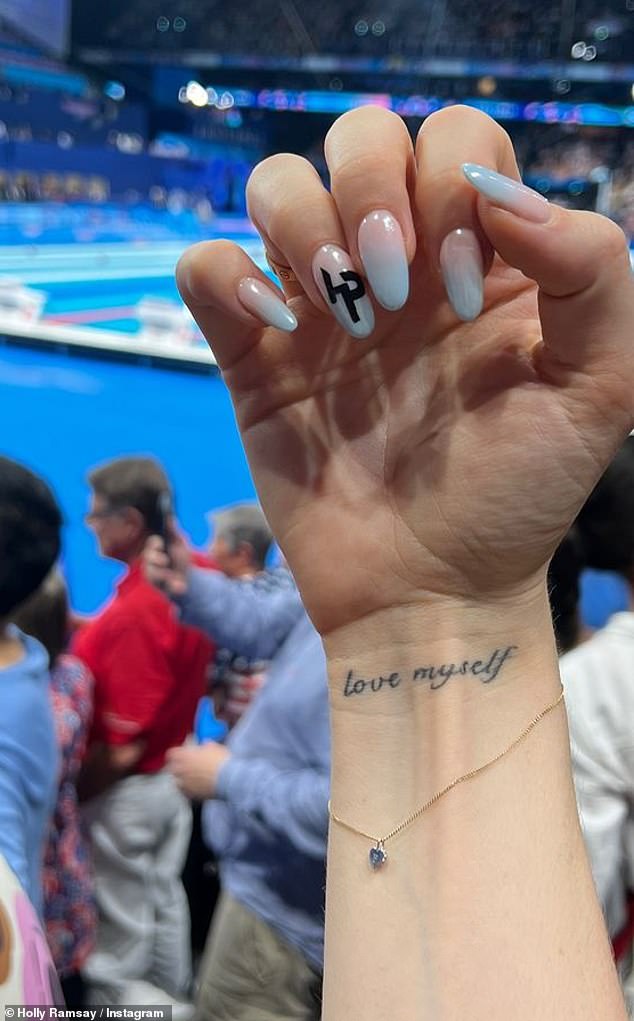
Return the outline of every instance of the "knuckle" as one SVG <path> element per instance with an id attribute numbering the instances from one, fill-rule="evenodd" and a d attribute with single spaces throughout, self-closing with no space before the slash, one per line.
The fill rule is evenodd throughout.
<path id="1" fill-rule="evenodd" d="M 306 158 L 293 153 L 276 153 L 263 160 L 254 167 L 247 181 L 246 188 L 247 201 L 257 199 L 262 193 L 267 194 L 271 191 L 279 190 L 287 175 L 308 170 L 313 174 L 316 173 L 312 165 Z"/>
<path id="2" fill-rule="evenodd" d="M 369 132 L 384 130 L 394 130 L 407 134 L 407 129 L 401 117 L 393 111 L 380 106 L 369 104 L 348 111 L 337 118 L 331 126 L 325 137 L 324 145 L 327 151 L 329 145 L 338 140 L 341 135 L 350 133 L 354 135 L 360 128 L 367 128 Z"/>
<path id="3" fill-rule="evenodd" d="M 433 198 L 432 206 L 436 206 L 437 198 L 432 197 L 445 194 L 454 196 L 462 192 L 471 198 L 471 192 L 459 165 L 452 165 L 448 164 L 417 178 L 417 188 L 419 204 L 422 202 L 425 206 L 429 205 L 429 199 Z"/>
<path id="4" fill-rule="evenodd" d="M 629 258 L 629 249 L 625 233 L 617 223 L 599 214 L 592 214 L 595 222 L 593 226 L 596 233 L 597 241 L 605 260 L 618 261 L 625 257 Z"/>
<path id="5" fill-rule="evenodd" d="M 389 159 L 378 159 L 369 155 L 364 156 L 351 152 L 342 157 L 338 162 L 336 171 L 332 179 L 332 192 L 336 197 L 344 188 L 348 193 L 357 192 L 361 195 L 367 192 L 369 180 L 374 177 L 383 187 L 385 178 L 391 168 Z"/>
<path id="6" fill-rule="evenodd" d="M 433 112 L 426 118 L 422 127 L 425 128 L 432 125 L 456 122 L 492 125 L 498 127 L 500 126 L 489 115 L 478 109 L 464 104 L 456 104 Z"/>
<path id="7" fill-rule="evenodd" d="M 246 190 L 247 211 L 256 226 L 263 230 L 273 239 L 274 226 L 281 218 L 286 225 L 288 214 L 297 208 L 298 200 L 308 185 L 314 187 L 315 179 L 319 180 L 317 172 L 311 163 L 304 157 L 290 153 L 279 153 L 268 157 L 256 166 L 247 181 Z"/>
<path id="8" fill-rule="evenodd" d="M 461 138 L 479 139 L 492 146 L 497 155 L 501 157 L 513 151 L 513 143 L 507 131 L 493 118 L 481 110 L 461 103 L 432 112 L 425 120 L 418 133 L 417 142 L 418 144 L 430 130 L 440 129 L 451 133 L 459 146 Z"/>
<path id="9" fill-rule="evenodd" d="M 185 251 L 180 257 L 177 263 L 175 272 L 178 289 L 185 301 L 194 297 L 194 293 L 196 286 L 196 282 L 200 275 L 200 269 L 203 262 L 200 251 L 201 245 L 195 245 Z"/>
<path id="10" fill-rule="evenodd" d="M 589 211 L 576 211 L 562 209 L 559 213 L 562 223 L 569 222 L 573 230 L 577 249 L 586 253 L 586 266 L 591 280 L 598 269 L 610 273 L 617 268 L 620 263 L 630 272 L 630 251 L 625 233 L 617 223 L 598 213 Z M 572 227 L 576 223 L 576 228 Z"/>
<path id="11" fill-rule="evenodd" d="M 284 248 L 284 243 L 289 231 L 297 221 L 297 216 L 292 203 L 281 199 L 268 213 L 266 228 L 268 236 L 273 244 L 283 250 Z"/>
<path id="12" fill-rule="evenodd" d="M 324 150 L 329 167 L 338 174 L 345 172 L 347 167 L 361 157 L 365 157 L 365 165 L 379 169 L 387 164 L 393 167 L 395 154 L 402 158 L 411 148 L 411 139 L 405 123 L 398 114 L 384 108 L 367 105 L 347 112 L 337 119 L 326 134 L 324 145 Z"/>
<path id="13" fill-rule="evenodd" d="M 188 248 L 179 259 L 176 268 L 176 279 L 179 290 L 185 301 L 197 302 L 204 300 L 209 290 L 211 268 L 215 264 L 225 267 L 236 261 L 239 251 L 234 243 L 224 240 L 201 242 Z"/>

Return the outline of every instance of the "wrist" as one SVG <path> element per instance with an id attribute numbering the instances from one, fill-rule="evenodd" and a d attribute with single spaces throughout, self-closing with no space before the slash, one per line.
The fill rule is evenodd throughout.
<path id="1" fill-rule="evenodd" d="M 333 804 L 337 812 L 353 811 L 357 822 L 360 810 L 396 822 L 457 777 L 489 761 L 512 742 L 541 710 L 559 696 L 560 680 L 546 588 L 507 612 L 501 607 L 437 607 L 405 608 L 380 627 L 365 627 L 337 642 L 326 641 L 330 682 L 333 765 Z"/>
<path id="2" fill-rule="evenodd" d="M 545 582 L 511 598 L 489 602 L 447 597 L 410 603 L 377 611 L 325 635 L 323 641 L 328 662 L 331 703 L 334 711 L 343 710 L 391 712 L 389 706 L 409 710 L 421 691 L 445 688 L 467 694 L 476 679 L 480 687 L 499 686 L 526 672 L 517 659 L 545 657 L 550 662 L 552 658 L 553 636 L 551 613 Z"/>

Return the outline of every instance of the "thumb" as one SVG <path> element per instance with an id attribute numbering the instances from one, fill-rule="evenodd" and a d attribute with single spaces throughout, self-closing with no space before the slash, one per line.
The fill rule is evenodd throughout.
<path id="1" fill-rule="evenodd" d="M 623 405 L 631 415 L 634 383 L 634 346 L 632 342 L 632 323 L 634 319 L 634 283 L 625 235 L 613 221 L 594 213 L 568 210 L 547 202 L 542 196 L 516 181 L 483 167 L 467 163 L 463 168 L 466 178 L 479 191 L 478 214 L 483 230 L 503 260 L 536 282 L 539 288 L 539 307 L 544 347 L 540 356 L 540 367 L 558 383 L 591 381 L 595 385 L 602 380 L 611 382 L 608 391 L 613 401 L 619 399 L 619 380 L 622 388 Z"/>

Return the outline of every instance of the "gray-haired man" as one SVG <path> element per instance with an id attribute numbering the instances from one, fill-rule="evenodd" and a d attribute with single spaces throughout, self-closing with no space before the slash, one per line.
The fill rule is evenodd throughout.
<path id="1" fill-rule="evenodd" d="M 212 541 L 207 551 L 220 570 L 229 577 L 245 579 L 253 577 L 264 569 L 267 556 L 273 541 L 273 536 L 260 507 L 254 503 L 244 503 L 235 505 L 219 511 L 211 512 L 208 516 L 213 532 Z"/>
<path id="2" fill-rule="evenodd" d="M 229 578 L 244 581 L 252 580 L 262 575 L 261 582 L 265 587 L 271 580 L 263 574 L 268 553 L 273 542 L 273 536 L 260 507 L 255 503 L 241 503 L 208 514 L 213 539 L 208 547 L 208 554 L 214 565 Z M 251 660 L 239 655 L 232 649 L 219 647 L 217 651 L 210 679 L 216 715 L 232 730 L 264 682 L 268 662 Z"/>

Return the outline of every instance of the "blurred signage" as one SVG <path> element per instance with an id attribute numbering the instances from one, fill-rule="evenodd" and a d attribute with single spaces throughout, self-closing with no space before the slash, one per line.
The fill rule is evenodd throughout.
<path id="1" fill-rule="evenodd" d="M 15 26 L 21 36 L 30 39 L 47 52 L 59 56 L 64 56 L 68 50 L 70 19 L 70 0 L 0 0 L 0 18 Z"/>
<path id="2" fill-rule="evenodd" d="M 260 90 L 238 89 L 217 84 L 205 85 L 190 82 L 185 86 L 181 85 L 176 95 L 180 102 L 202 107 L 214 104 L 213 97 L 223 96 L 227 106 L 278 111 L 339 114 L 364 105 L 377 105 L 394 111 L 403 116 L 423 118 L 436 110 L 456 104 L 455 100 L 417 95 L 404 96 L 338 91 L 267 89 Z M 570 103 L 558 101 L 539 103 L 533 102 L 527 103 L 468 97 L 460 102 L 483 111 L 498 121 L 528 121 L 616 127 L 634 127 L 634 106 L 611 106 L 595 103 Z"/>

